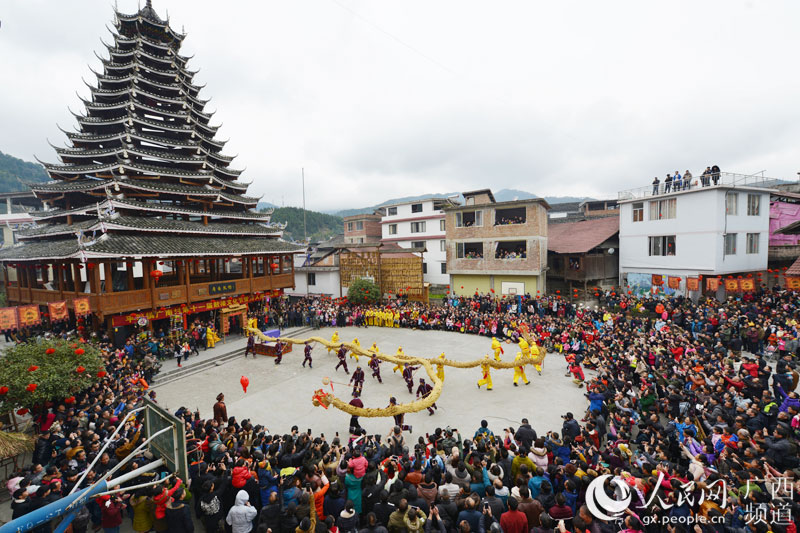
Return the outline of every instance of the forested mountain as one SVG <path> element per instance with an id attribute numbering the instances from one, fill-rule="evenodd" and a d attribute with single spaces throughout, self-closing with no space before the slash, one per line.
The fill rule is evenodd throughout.
<path id="1" fill-rule="evenodd" d="M 10 192 L 28 190 L 24 184 L 25 182 L 44 182 L 50 180 L 43 167 L 37 163 L 27 162 L 4 153 L 0 151 L 0 192 Z"/>
<path id="2" fill-rule="evenodd" d="M 306 223 L 308 236 L 311 241 L 325 240 L 337 234 L 343 233 L 343 219 L 337 216 L 311 211 L 306 211 Z M 304 236 L 303 219 L 303 209 L 295 207 L 274 208 L 271 220 L 274 222 L 287 223 L 287 227 L 284 233 L 285 240 L 295 240 L 302 241 Z"/>

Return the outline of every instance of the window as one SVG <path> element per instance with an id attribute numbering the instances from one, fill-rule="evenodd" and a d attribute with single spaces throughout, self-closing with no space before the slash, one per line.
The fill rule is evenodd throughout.
<path id="1" fill-rule="evenodd" d="M 736 255 L 736 249 L 737 233 L 728 233 L 730 234 L 725 234 L 724 239 L 724 255 Z"/>
<path id="2" fill-rule="evenodd" d="M 363 221 L 357 221 L 356 224 L 356 230 L 363 230 Z"/>
<path id="3" fill-rule="evenodd" d="M 387 216 L 390 216 L 397 215 L 397 207 L 391 207 L 387 208 Z"/>
<path id="4" fill-rule="evenodd" d="M 308 286 L 312 286 L 316 285 L 316 282 L 315 273 L 307 273 L 307 284 Z"/>
<path id="5" fill-rule="evenodd" d="M 441 263 L 440 266 L 441 270 L 441 274 L 446 274 L 447 272 L 446 263 Z"/>
<path id="6" fill-rule="evenodd" d="M 411 225 L 411 233 L 424 233 L 426 230 L 426 222 L 422 221 L 423 222 L 412 222 Z"/>
<path id="7" fill-rule="evenodd" d="M 526 212 L 525 207 L 516 207 L 518 208 L 496 209 L 495 212 L 495 225 L 522 224 L 526 223 Z"/>
<path id="8" fill-rule="evenodd" d="M 747 199 L 747 216 L 760 216 L 760 195 L 756 194 L 748 194 Z"/>
<path id="9" fill-rule="evenodd" d="M 414 213 L 419 213 L 423 211 L 423 204 L 419 203 L 421 204 L 412 204 L 411 207 L 411 212 Z"/>
<path id="10" fill-rule="evenodd" d="M 747 233 L 746 252 L 748 254 L 755 254 L 759 253 L 759 243 L 760 233 Z"/>
<path id="11" fill-rule="evenodd" d="M 442 232 L 446 231 L 445 223 L 445 219 L 441 219 L 439 222 L 439 228 Z"/>
<path id="12" fill-rule="evenodd" d="M 483 258 L 483 243 L 456 243 L 456 256 L 460 259 L 479 259 Z"/>
<path id="13" fill-rule="evenodd" d="M 427 263 L 423 262 L 422 264 L 422 268 L 423 274 L 427 274 Z"/>
<path id="14" fill-rule="evenodd" d="M 440 240 L 440 251 L 445 252 L 446 250 L 446 241 L 444 240 Z"/>
<path id="15" fill-rule="evenodd" d="M 466 212 L 456 212 L 456 227 L 463 227 L 482 226 L 482 211 L 470 211 Z"/>
<path id="16" fill-rule="evenodd" d="M 726 194 L 726 215 L 738 215 L 738 193 L 732 193 L 730 192 Z"/>
<path id="17" fill-rule="evenodd" d="M 358 239 L 358 243 L 364 243 L 364 239 L 365 238 L 361 237 Z"/>
<path id="18" fill-rule="evenodd" d="M 495 251 L 495 259 L 523 259 L 527 257 L 527 247 L 525 241 L 503 241 L 497 243 Z"/>
<path id="19" fill-rule="evenodd" d="M 412 241 L 411 246 L 412 244 L 412 248 L 421 249 L 425 249 L 426 245 L 425 241 Z"/>
<path id="20" fill-rule="evenodd" d="M 389 224 L 388 227 L 388 231 L 389 235 L 396 235 L 397 233 L 397 224 Z"/>
<path id="21" fill-rule="evenodd" d="M 347 230 L 349 231 L 353 231 L 353 224 L 352 222 L 348 222 L 347 225 Z"/>
<path id="22" fill-rule="evenodd" d="M 675 198 L 653 201 L 649 201 L 649 219 L 653 220 L 672 219 L 676 218 L 676 205 L 677 199 Z"/>
<path id="23" fill-rule="evenodd" d="M 639 222 L 644 220 L 644 210 L 642 202 L 632 204 L 633 212 L 633 222 Z"/>
<path id="24" fill-rule="evenodd" d="M 649 256 L 673 256 L 676 254 L 675 237 L 674 235 L 670 236 L 659 236 L 649 237 Z"/>

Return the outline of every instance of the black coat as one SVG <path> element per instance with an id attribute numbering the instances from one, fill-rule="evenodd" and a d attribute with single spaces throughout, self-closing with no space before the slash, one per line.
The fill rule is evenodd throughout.
<path id="1" fill-rule="evenodd" d="M 166 519 L 170 533 L 194 533 L 194 525 L 191 516 L 189 506 L 181 501 L 172 501 L 166 508 Z"/>
<path id="2" fill-rule="evenodd" d="M 527 449 L 530 449 L 534 440 L 538 437 L 534 429 L 528 424 L 522 424 L 517 430 L 515 434 L 515 438 L 521 442 Z"/>

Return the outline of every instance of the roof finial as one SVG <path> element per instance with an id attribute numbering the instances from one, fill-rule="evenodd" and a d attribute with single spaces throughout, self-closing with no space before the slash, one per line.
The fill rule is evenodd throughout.
<path id="1" fill-rule="evenodd" d="M 148 8 L 152 9 L 152 1 L 150 0 L 146 0 L 146 8 Z"/>

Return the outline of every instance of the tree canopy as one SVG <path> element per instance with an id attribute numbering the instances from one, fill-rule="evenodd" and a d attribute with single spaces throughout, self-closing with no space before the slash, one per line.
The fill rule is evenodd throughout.
<path id="1" fill-rule="evenodd" d="M 373 304 L 378 302 L 381 297 L 380 290 L 376 283 L 371 280 L 365 278 L 361 278 L 351 283 L 348 289 L 347 297 L 349 301 L 355 304 Z"/>
<path id="2" fill-rule="evenodd" d="M 306 224 L 309 238 L 313 241 L 317 241 L 326 240 L 344 231 L 343 218 L 318 212 L 306 210 Z M 283 235 L 288 239 L 302 241 L 304 236 L 303 223 L 303 209 L 295 207 L 283 207 L 274 209 L 271 219 L 272 222 L 288 223 Z"/>

